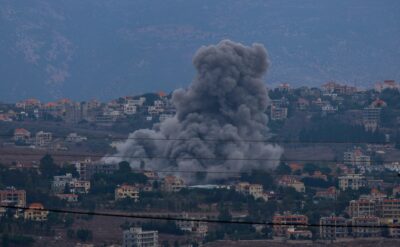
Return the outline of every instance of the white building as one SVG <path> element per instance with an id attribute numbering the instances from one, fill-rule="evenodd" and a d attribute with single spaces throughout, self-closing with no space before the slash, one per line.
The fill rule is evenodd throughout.
<path id="1" fill-rule="evenodd" d="M 360 188 L 365 187 L 366 187 L 367 183 L 365 177 L 359 174 L 347 174 L 347 175 L 339 177 L 339 188 L 343 191 L 348 189 L 357 190 Z"/>
<path id="2" fill-rule="evenodd" d="M 122 247 L 158 247 L 158 231 L 143 231 L 142 228 L 130 228 L 130 229 L 123 232 L 123 242 Z"/>
<path id="3" fill-rule="evenodd" d="M 371 157 L 368 155 L 364 154 L 360 148 L 356 148 L 352 151 L 349 151 L 344 153 L 344 164 L 347 165 L 357 166 L 361 167 L 370 166 L 371 164 Z"/>
<path id="4" fill-rule="evenodd" d="M 40 147 L 49 145 L 51 143 L 52 139 L 52 133 L 48 132 L 41 131 L 37 133 L 36 132 L 35 141 L 36 146 L 40 146 Z"/>

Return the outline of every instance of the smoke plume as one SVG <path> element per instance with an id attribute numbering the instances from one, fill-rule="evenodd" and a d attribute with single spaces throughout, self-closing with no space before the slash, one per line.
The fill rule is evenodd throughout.
<path id="1" fill-rule="evenodd" d="M 118 156 L 127 156 L 123 159 L 137 165 L 138 159 L 128 157 L 149 157 L 143 160 L 146 169 L 192 171 L 207 171 L 202 178 L 207 181 L 232 176 L 231 171 L 248 171 L 252 169 L 270 169 L 276 166 L 282 153 L 281 147 L 261 142 L 251 142 L 247 140 L 267 140 L 270 136 L 267 126 L 268 118 L 265 111 L 269 103 L 266 87 L 262 79 L 268 67 L 267 51 L 260 43 L 247 46 L 227 40 L 223 40 L 219 44 L 201 47 L 196 53 L 192 61 L 198 73 L 188 89 L 179 89 L 173 92 L 172 101 L 176 108 L 176 116 L 154 126 L 152 130 L 146 129 L 138 130 L 130 134 L 129 139 L 117 146 Z M 200 177 L 189 173 L 177 173 L 176 174 L 193 182 Z M 107 161 L 117 162 L 121 160 L 115 158 L 105 157 Z M 227 171 L 227 173 L 211 173 L 216 171 Z M 158 139 L 173 139 L 167 141 Z"/>

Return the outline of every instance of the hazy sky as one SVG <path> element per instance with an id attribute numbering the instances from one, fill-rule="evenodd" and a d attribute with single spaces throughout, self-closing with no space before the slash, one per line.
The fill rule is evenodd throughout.
<path id="1" fill-rule="evenodd" d="M 194 1 L 174 0 L 134 1 L 130 0 L 62 1 L 47 0 L 25 1 L 0 0 L 0 101 L 13 101 L 28 97 L 37 97 L 43 100 L 50 100 L 61 97 L 76 99 L 85 99 L 89 98 L 108 99 L 115 97 L 162 90 L 169 91 L 188 85 L 194 74 L 192 59 L 195 52 L 201 45 L 214 44 L 225 38 L 249 44 L 256 42 L 264 44 L 268 51 L 271 62 L 271 66 L 266 79 L 267 83 L 276 84 L 283 81 L 296 85 L 318 85 L 329 80 L 367 86 L 379 80 L 390 79 L 400 80 L 400 1 L 351 0 L 341 1 L 266 1 L 262 0 L 244 1 L 212 0 Z"/>

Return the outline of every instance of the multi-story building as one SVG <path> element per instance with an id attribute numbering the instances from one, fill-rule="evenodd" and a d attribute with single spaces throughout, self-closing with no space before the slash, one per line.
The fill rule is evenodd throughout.
<path id="1" fill-rule="evenodd" d="M 376 211 L 376 204 L 374 200 L 370 199 L 367 199 L 361 198 L 357 200 L 351 200 L 349 203 L 349 209 L 348 207 L 349 214 L 351 217 L 370 216 L 374 216 Z"/>
<path id="2" fill-rule="evenodd" d="M 178 192 L 182 189 L 186 187 L 184 180 L 178 177 L 169 175 L 163 178 L 161 186 L 162 190 L 166 191 L 167 192 Z"/>
<path id="3" fill-rule="evenodd" d="M 108 164 L 108 163 L 97 162 L 92 162 L 91 159 L 87 159 L 83 161 L 79 161 L 75 162 L 75 167 L 80 176 L 81 179 L 86 180 L 90 180 L 94 174 L 106 174 L 110 175 L 112 174 L 119 169 L 119 167 L 117 163 L 112 163 Z"/>
<path id="4" fill-rule="evenodd" d="M 372 165 L 371 164 L 371 158 L 369 155 L 365 155 L 360 148 L 356 148 L 352 151 L 344 152 L 344 163 L 345 165 L 358 166 L 364 167 Z"/>
<path id="5" fill-rule="evenodd" d="M 299 181 L 296 177 L 292 176 L 282 176 L 278 181 L 278 185 L 284 187 L 290 187 L 294 188 L 297 192 L 304 193 L 305 191 L 305 186 L 303 182 Z"/>
<path id="6" fill-rule="evenodd" d="M 139 199 L 139 189 L 135 186 L 125 184 L 120 186 L 115 189 L 115 200 L 118 200 L 128 198 L 133 199 L 136 203 Z"/>
<path id="7" fill-rule="evenodd" d="M 48 132 L 41 131 L 37 133 L 36 132 L 35 141 L 35 145 L 41 147 L 46 146 L 50 144 L 52 140 L 52 133 Z"/>
<path id="8" fill-rule="evenodd" d="M 325 190 L 317 191 L 315 197 L 318 198 L 322 198 L 336 200 L 337 198 L 338 193 L 337 189 L 333 186 L 331 187 L 330 187 Z"/>
<path id="9" fill-rule="evenodd" d="M 288 108 L 279 106 L 276 106 L 272 105 L 271 108 L 270 114 L 271 120 L 283 120 L 287 118 L 288 112 Z"/>
<path id="10" fill-rule="evenodd" d="M 70 192 L 70 193 L 77 194 L 85 194 L 89 193 L 90 187 L 91 189 L 91 185 L 90 181 L 84 180 L 73 179 L 73 180 L 68 183 L 69 188 Z"/>
<path id="11" fill-rule="evenodd" d="M 24 218 L 25 220 L 38 221 L 47 221 L 48 213 L 48 211 L 44 210 L 44 206 L 40 203 L 33 203 L 31 204 L 30 204 L 28 209 L 24 211 Z"/>
<path id="12" fill-rule="evenodd" d="M 56 176 L 53 177 L 52 187 L 52 191 L 57 194 L 62 193 L 64 193 L 64 189 L 68 188 L 68 192 L 74 194 L 87 194 L 89 191 L 91 186 L 90 181 L 84 180 L 78 180 L 77 178 L 73 178 L 72 174 L 68 173 L 66 175 Z"/>
<path id="13" fill-rule="evenodd" d="M 399 221 L 400 219 L 400 199 L 396 199 L 392 198 L 390 199 L 383 199 L 377 203 L 377 215 L 383 219 L 388 220 L 395 220 Z"/>
<path id="14" fill-rule="evenodd" d="M 360 216 L 358 217 L 353 217 L 352 220 L 352 235 L 355 237 L 379 237 L 381 234 L 381 228 L 379 228 L 380 224 L 380 220 L 378 217 L 374 216 Z"/>
<path id="15" fill-rule="evenodd" d="M 158 231 L 143 231 L 141 227 L 140 229 L 139 227 L 137 228 L 130 228 L 129 230 L 125 230 L 123 233 L 123 240 L 122 247 L 158 247 Z"/>
<path id="16" fill-rule="evenodd" d="M 0 203 L 4 205 L 4 204 L 11 205 L 9 204 L 14 205 L 22 207 L 25 207 L 26 205 L 26 194 L 25 190 L 18 190 L 13 187 L 9 187 L 3 190 L 0 190 Z"/>
<path id="17" fill-rule="evenodd" d="M 184 213 L 181 217 L 182 219 L 186 219 L 184 220 L 180 220 L 175 222 L 177 226 L 180 230 L 192 233 L 194 233 L 198 236 L 203 237 L 205 237 L 208 231 L 208 226 L 206 222 L 194 221 L 190 221 L 190 219 L 191 219 L 187 213 Z"/>
<path id="18" fill-rule="evenodd" d="M 237 192 L 247 195 L 251 195 L 252 196 L 256 199 L 264 197 L 263 196 L 263 186 L 260 184 L 252 184 L 245 182 L 241 182 L 236 185 L 235 188 Z"/>
<path id="19" fill-rule="evenodd" d="M 279 237 L 283 237 L 287 235 L 287 231 L 289 228 L 304 229 L 308 223 L 308 217 L 304 215 L 300 215 L 294 214 L 286 213 L 283 215 L 276 214 L 273 218 L 273 225 L 274 223 L 273 229 L 274 235 Z"/>
<path id="20" fill-rule="evenodd" d="M 327 217 L 321 217 L 320 220 L 320 237 L 323 239 L 331 239 L 342 238 L 347 237 L 348 233 L 347 221 L 345 218 L 336 216 L 331 216 Z"/>
<path id="21" fill-rule="evenodd" d="M 355 190 L 357 190 L 363 187 L 365 187 L 367 186 L 367 182 L 365 177 L 359 174 L 347 174 L 347 175 L 339 177 L 339 188 L 343 191 L 350 189 Z"/>
<path id="22" fill-rule="evenodd" d="M 71 173 L 68 173 L 65 175 L 54 176 L 53 179 L 51 187 L 53 192 L 56 193 L 63 193 L 67 184 L 73 180 L 73 177 Z"/>
<path id="23" fill-rule="evenodd" d="M 374 131 L 378 128 L 380 120 L 381 108 L 377 107 L 370 106 L 363 109 L 363 120 L 364 128 L 368 131 Z"/>

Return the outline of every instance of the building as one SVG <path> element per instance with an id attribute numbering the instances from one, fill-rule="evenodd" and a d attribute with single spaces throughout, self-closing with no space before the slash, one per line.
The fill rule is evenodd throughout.
<path id="1" fill-rule="evenodd" d="M 56 195 L 59 199 L 64 200 L 68 202 L 78 202 L 78 195 L 74 194 L 56 194 Z"/>
<path id="2" fill-rule="evenodd" d="M 336 200 L 337 198 L 338 193 L 337 189 L 333 186 L 326 189 L 327 190 L 317 191 L 315 197 L 318 198 L 322 198 Z"/>
<path id="3" fill-rule="evenodd" d="M 48 132 L 41 131 L 37 133 L 36 132 L 35 141 L 35 145 L 41 147 L 46 146 L 50 144 L 52 140 L 52 134 Z"/>
<path id="4" fill-rule="evenodd" d="M 56 193 L 63 193 L 67 184 L 73 180 L 72 174 L 70 173 L 68 173 L 65 175 L 54 176 L 53 179 L 51 187 L 53 192 Z"/>
<path id="5" fill-rule="evenodd" d="M 352 220 L 352 235 L 355 237 L 379 237 L 381 234 L 381 229 L 379 228 L 380 224 L 380 220 L 378 217 L 374 216 L 361 216 L 359 217 L 353 217 Z"/>
<path id="6" fill-rule="evenodd" d="M 204 237 L 207 235 L 208 230 L 208 226 L 206 222 L 194 221 L 190 221 L 190 219 L 191 219 L 187 213 L 185 213 L 180 217 L 183 219 L 187 219 L 185 220 L 180 220 L 175 222 L 177 226 L 180 230 L 192 233 L 195 233 L 197 236 Z"/>
<path id="7" fill-rule="evenodd" d="M 363 109 L 363 122 L 364 128 L 368 131 L 375 131 L 378 127 L 380 120 L 381 108 L 377 107 L 370 106 Z"/>
<path id="8" fill-rule="evenodd" d="M 137 110 L 137 106 L 131 103 L 127 103 L 125 104 L 124 105 L 124 109 L 123 107 L 124 114 L 129 115 L 131 115 L 136 114 Z"/>
<path id="9" fill-rule="evenodd" d="M 14 205 L 22 207 L 25 207 L 26 205 L 26 194 L 25 190 L 18 190 L 13 187 L 9 187 L 4 190 L 0 190 L 0 202 L 1 204 Z"/>
<path id="10" fill-rule="evenodd" d="M 281 237 L 283 237 L 287 235 L 287 231 L 289 228 L 304 229 L 308 223 L 308 217 L 304 215 L 299 215 L 295 214 L 285 213 L 284 215 L 280 215 L 278 214 L 274 215 L 273 220 L 273 230 L 274 236 Z"/>
<path id="11" fill-rule="evenodd" d="M 271 105 L 271 109 L 270 114 L 271 120 L 283 120 L 287 118 L 288 114 L 288 108 L 284 107 L 277 106 L 273 105 Z"/>
<path id="12" fill-rule="evenodd" d="M 400 219 L 400 199 L 397 199 L 391 198 L 389 199 L 383 199 L 377 203 L 377 215 L 383 219 L 388 220 L 395 220 L 399 221 Z"/>
<path id="13" fill-rule="evenodd" d="M 375 201 L 371 199 L 361 198 L 357 200 L 352 200 L 349 202 L 349 206 L 348 210 L 349 214 L 351 217 L 370 216 L 374 216 L 376 211 L 376 205 Z"/>
<path id="14" fill-rule="evenodd" d="M 53 177 L 52 187 L 52 191 L 57 194 L 65 193 L 63 192 L 67 189 L 68 189 L 67 193 L 78 194 L 87 194 L 89 191 L 91 186 L 90 181 L 82 180 L 78 180 L 77 178 L 73 178 L 71 173 L 67 173 L 66 175 L 56 176 Z"/>
<path id="15" fill-rule="evenodd" d="M 31 135 L 31 133 L 27 130 L 22 128 L 18 128 L 14 130 L 14 134 L 13 138 L 15 142 L 20 143 L 28 143 L 30 139 Z"/>
<path id="16" fill-rule="evenodd" d="M 161 187 L 163 191 L 170 192 L 178 192 L 182 189 L 186 187 L 184 180 L 178 177 L 169 175 L 165 177 L 164 177 L 162 181 Z"/>
<path id="17" fill-rule="evenodd" d="M 252 184 L 245 182 L 241 182 L 236 185 L 235 188 L 237 192 L 247 195 L 251 195 L 252 196 L 256 199 L 261 198 L 263 198 L 263 186 L 260 184 Z"/>
<path id="18" fill-rule="evenodd" d="M 77 194 L 85 194 L 89 193 L 90 187 L 91 189 L 91 184 L 90 182 L 91 181 L 74 179 L 68 183 L 70 193 Z"/>
<path id="19" fill-rule="evenodd" d="M 24 214 L 24 218 L 25 220 L 38 221 L 47 221 L 48 213 L 49 212 L 44 210 L 44 206 L 40 203 L 33 203 L 29 205 L 29 209 L 25 210 Z"/>
<path id="20" fill-rule="evenodd" d="M 86 180 L 90 180 L 94 174 L 103 174 L 110 175 L 112 174 L 119 169 L 118 163 L 114 163 L 110 164 L 100 162 L 96 163 L 97 162 L 92 162 L 90 158 L 87 159 L 82 161 L 76 161 L 75 163 L 75 167 L 80 176 L 81 179 Z"/>
<path id="21" fill-rule="evenodd" d="M 133 199 L 136 203 L 139 199 L 139 190 L 137 187 L 130 185 L 125 184 L 120 186 L 115 189 L 115 200 L 119 200 L 128 198 Z"/>
<path id="22" fill-rule="evenodd" d="M 290 187 L 294 188 L 297 192 L 304 193 L 305 191 L 305 186 L 303 182 L 299 181 L 296 177 L 292 176 L 290 176 L 284 175 L 286 176 L 282 176 L 278 181 L 278 185 L 284 187 Z"/>
<path id="23" fill-rule="evenodd" d="M 327 217 L 321 217 L 320 220 L 320 237 L 323 239 L 330 239 L 343 238 L 348 236 L 347 220 L 343 217 L 331 216 Z"/>
<path id="24" fill-rule="evenodd" d="M 367 155 L 366 155 L 362 152 L 361 148 L 356 148 L 352 151 L 344 152 L 344 164 L 347 165 L 364 167 L 372 165 L 371 164 L 371 157 Z"/>
<path id="25" fill-rule="evenodd" d="M 76 133 L 71 133 L 66 137 L 66 141 L 68 142 L 79 143 L 87 140 L 87 138 L 83 136 L 81 136 Z"/>
<path id="26" fill-rule="evenodd" d="M 364 176 L 363 176 L 359 174 L 347 174 L 349 175 L 341 176 L 339 178 L 339 186 L 340 190 L 344 191 L 350 189 L 354 190 L 358 190 L 360 188 L 365 187 L 367 186 L 367 182 Z"/>
<path id="27" fill-rule="evenodd" d="M 143 231 L 142 228 L 130 228 L 129 230 L 125 230 L 123 233 L 123 240 L 122 247 L 158 247 L 158 231 Z"/>
<path id="28" fill-rule="evenodd" d="M 386 80 L 383 82 L 377 82 L 374 87 L 377 92 L 381 92 L 386 89 L 397 90 L 399 90 L 400 88 L 399 84 L 394 80 Z"/>
<path id="29" fill-rule="evenodd" d="M 349 95 L 353 94 L 357 92 L 357 88 L 352 86 L 345 85 L 334 82 L 328 82 L 322 85 L 322 90 L 324 94 L 330 94 L 334 93 L 341 94 Z"/>

